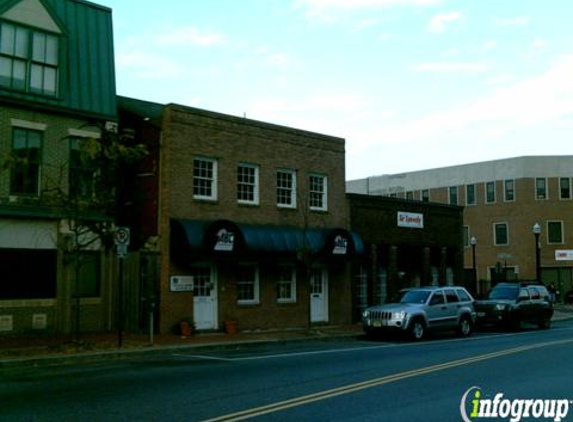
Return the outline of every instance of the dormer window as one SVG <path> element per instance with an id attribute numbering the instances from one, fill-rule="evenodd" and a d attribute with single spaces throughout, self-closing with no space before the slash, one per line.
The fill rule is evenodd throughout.
<path id="1" fill-rule="evenodd" d="M 48 96 L 56 96 L 58 87 L 59 51 L 59 37 L 50 33 L 6 22 L 0 22 L 0 87 Z"/>

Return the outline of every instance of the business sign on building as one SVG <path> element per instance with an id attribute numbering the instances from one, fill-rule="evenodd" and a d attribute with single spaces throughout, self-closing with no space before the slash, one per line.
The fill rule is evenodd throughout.
<path id="1" fill-rule="evenodd" d="M 398 227 L 413 228 L 417 228 L 421 229 L 424 228 L 424 215 L 417 213 L 401 212 L 399 211 L 397 215 L 397 223 Z"/>
<path id="2" fill-rule="evenodd" d="M 335 255 L 345 255 L 347 254 L 348 246 L 348 239 L 345 237 L 341 235 L 337 235 L 335 239 L 334 240 L 334 246 L 332 252 Z"/>
<path id="3" fill-rule="evenodd" d="M 223 228 L 217 232 L 216 237 L 216 242 L 214 246 L 214 251 L 221 251 L 232 252 L 234 248 L 234 243 L 235 237 L 234 233 Z"/>
<path id="4" fill-rule="evenodd" d="M 192 276 L 172 276 L 170 279 L 170 292 L 188 292 L 193 291 L 194 285 L 194 280 Z"/>
<path id="5" fill-rule="evenodd" d="M 573 261 L 573 250 L 556 250 L 555 253 L 555 260 L 558 261 Z"/>

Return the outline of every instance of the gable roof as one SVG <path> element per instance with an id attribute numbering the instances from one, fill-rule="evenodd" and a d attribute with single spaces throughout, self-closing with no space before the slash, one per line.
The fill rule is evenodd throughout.
<path id="1" fill-rule="evenodd" d="M 48 31 L 61 34 L 66 32 L 63 24 L 56 14 L 52 11 L 50 6 L 41 0 L 18 0 L 7 2 L 0 10 L 1 16 L 3 19 Z"/>

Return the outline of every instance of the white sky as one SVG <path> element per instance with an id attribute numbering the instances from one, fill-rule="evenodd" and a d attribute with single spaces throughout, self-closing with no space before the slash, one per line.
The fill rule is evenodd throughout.
<path id="1" fill-rule="evenodd" d="M 113 9 L 118 94 L 163 103 L 172 102 L 346 138 L 346 170 L 348 179 L 524 155 L 571 155 L 573 138 L 573 0 L 162 0 L 95 0 Z"/>

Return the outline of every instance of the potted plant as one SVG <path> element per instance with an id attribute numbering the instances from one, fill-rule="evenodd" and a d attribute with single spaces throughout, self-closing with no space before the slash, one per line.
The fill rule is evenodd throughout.
<path id="1" fill-rule="evenodd" d="M 182 318 L 179 323 L 180 333 L 182 338 L 184 338 L 189 337 L 193 335 L 195 330 L 195 326 L 194 322 L 191 318 L 185 317 L 187 318 Z"/>

